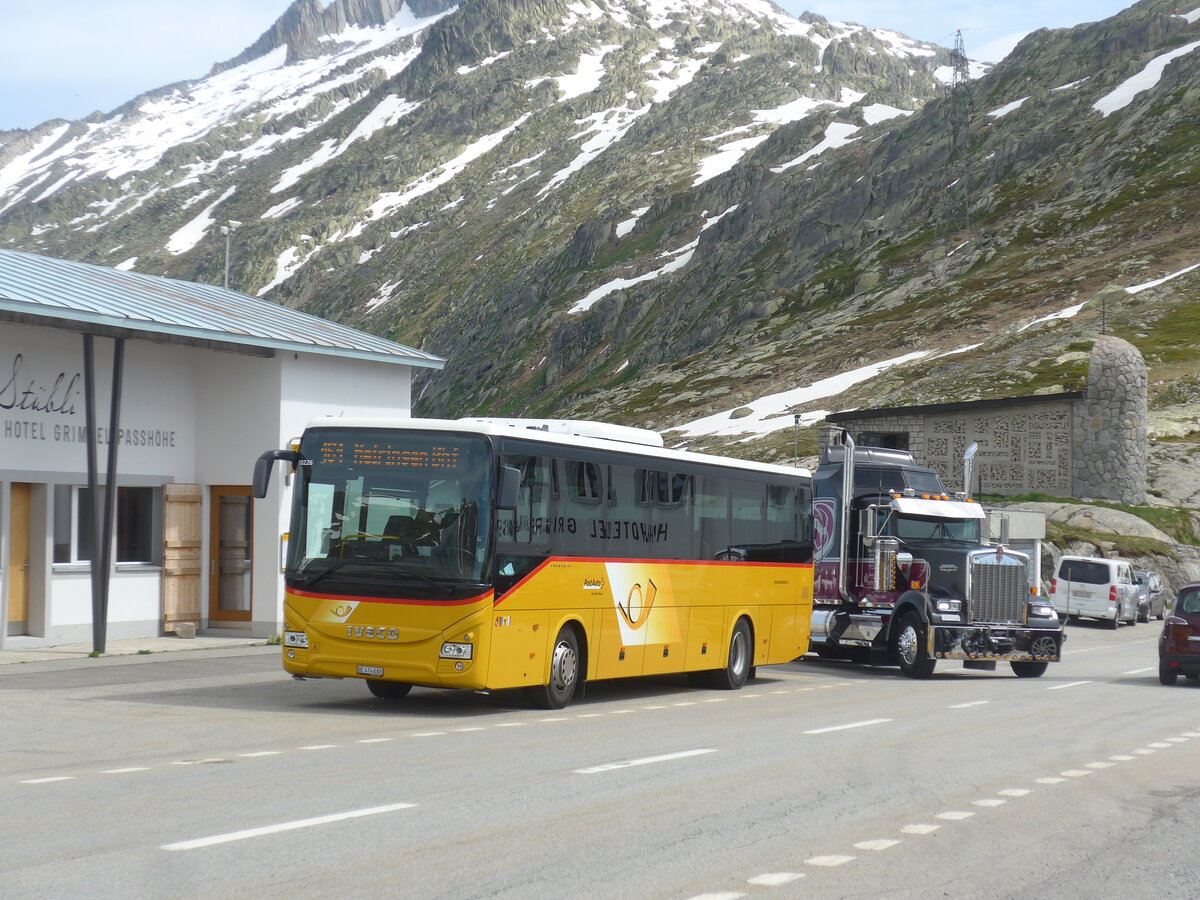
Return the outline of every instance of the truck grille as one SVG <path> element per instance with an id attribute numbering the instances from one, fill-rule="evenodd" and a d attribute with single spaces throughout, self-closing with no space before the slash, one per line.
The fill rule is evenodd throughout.
<path id="1" fill-rule="evenodd" d="M 1025 560 L 1019 556 L 988 551 L 972 556 L 969 565 L 969 620 L 973 623 L 1025 624 L 1028 592 L 1028 585 Z"/>

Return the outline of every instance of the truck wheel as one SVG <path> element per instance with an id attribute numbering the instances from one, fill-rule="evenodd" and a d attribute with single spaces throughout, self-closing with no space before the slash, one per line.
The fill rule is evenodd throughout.
<path id="1" fill-rule="evenodd" d="M 925 678 L 932 674 L 937 661 L 929 657 L 926 644 L 926 629 L 924 624 L 915 612 L 909 611 L 901 618 L 899 631 L 896 638 L 896 654 L 902 674 L 911 678 Z"/>
<path id="2" fill-rule="evenodd" d="M 1048 666 L 1048 662 L 1042 661 L 1012 661 L 1010 664 L 1016 676 L 1023 678 L 1034 678 L 1042 676 L 1047 670 Z"/>
<path id="3" fill-rule="evenodd" d="M 1120 623 L 1120 612 L 1121 611 L 1117 610 L 1114 617 L 1111 621 L 1107 622 L 1107 626 L 1112 630 L 1118 630 Z"/>
<path id="4" fill-rule="evenodd" d="M 391 700 L 398 700 L 407 696 L 411 690 L 412 685 L 408 683 L 377 680 L 368 680 L 366 684 L 370 692 L 377 698 Z"/>
<path id="5" fill-rule="evenodd" d="M 528 689 L 530 698 L 536 707 L 547 709 L 562 709 L 571 701 L 577 689 L 580 676 L 579 671 L 579 649 L 578 638 L 573 627 L 565 625 L 556 638 L 552 651 L 548 684 L 539 685 Z"/>
<path id="6" fill-rule="evenodd" d="M 738 690 L 746 683 L 751 667 L 752 642 L 750 627 L 746 619 L 742 617 L 735 625 L 731 636 L 726 667 L 711 672 L 710 685 L 715 688 L 726 690 Z"/>
<path id="7" fill-rule="evenodd" d="M 1159 670 L 1159 679 L 1161 684 L 1166 685 L 1175 685 L 1177 680 L 1178 673 L 1177 670 L 1170 668 L 1165 661 L 1160 661 Z"/>

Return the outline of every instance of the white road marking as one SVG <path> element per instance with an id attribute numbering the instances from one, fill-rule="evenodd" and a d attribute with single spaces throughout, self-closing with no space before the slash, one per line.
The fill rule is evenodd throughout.
<path id="1" fill-rule="evenodd" d="M 672 704 L 676 707 L 685 707 L 689 706 L 696 705 L 696 701 L 685 701 Z M 778 693 L 783 693 L 782 691 Z"/>
<path id="2" fill-rule="evenodd" d="M 627 714 L 635 712 L 635 710 L 629 709 L 618 709 L 612 711 L 612 714 Z"/>
<path id="3" fill-rule="evenodd" d="M 366 744 L 375 743 L 390 742 L 395 740 L 394 738 L 386 737 L 375 737 L 377 738 L 360 739 L 356 742 Z"/>
<path id="4" fill-rule="evenodd" d="M 27 784 L 40 784 L 63 781 L 70 780 L 74 780 L 75 776 L 53 776 L 24 780 L 23 780 L 18 783 Z"/>
<path id="5" fill-rule="evenodd" d="M 1127 671 L 1122 673 L 1124 675 L 1131 675 L 1142 674 L 1148 672 L 1154 671 L 1155 667 L 1145 667 L 1141 668 Z"/>
<path id="6" fill-rule="evenodd" d="M 431 731 L 429 732 L 424 732 L 416 733 L 412 736 L 417 737 L 421 737 L 442 736 L 448 733 L 444 731 Z"/>
<path id="7" fill-rule="evenodd" d="M 1184 737 L 1169 737 L 1164 740 L 1171 743 L 1185 743 L 1188 739 Z"/>
<path id="8" fill-rule="evenodd" d="M 254 758 L 280 755 L 283 751 L 273 750 L 262 751 L 236 754 L 237 756 L 247 758 Z"/>
<path id="9" fill-rule="evenodd" d="M 925 824 L 912 824 L 901 827 L 900 832 L 908 834 L 913 834 L 928 835 L 939 829 L 941 825 Z"/>
<path id="10" fill-rule="evenodd" d="M 1047 690 L 1059 690 L 1090 684 L 1091 681 L 1084 680 L 1086 681 L 1080 681 L 1058 685 L 1047 688 Z"/>
<path id="11" fill-rule="evenodd" d="M 595 774 L 630 767 L 682 759 L 717 752 L 716 748 L 703 748 L 625 761 L 601 764 L 574 770 L 578 774 Z"/>
<path id="12" fill-rule="evenodd" d="M 882 851 L 901 843 L 899 840 L 889 839 L 874 839 L 853 844 L 856 848 L 865 850 Z"/>
<path id="13" fill-rule="evenodd" d="M 538 720 L 538 721 L 542 723 L 551 722 L 556 722 L 565 721 L 567 717 L 563 716 L 556 716 L 552 717 L 544 717 Z"/>
<path id="14" fill-rule="evenodd" d="M 710 893 L 698 895 L 688 899 L 690 900 L 738 900 L 748 895 L 738 892 L 724 892 L 720 893 Z"/>
<path id="15" fill-rule="evenodd" d="M 148 771 L 148 767 L 127 767 L 123 768 L 119 768 L 107 770 L 103 770 L 100 774 L 119 774 Z"/>
<path id="16" fill-rule="evenodd" d="M 1028 789 L 1012 788 L 1010 789 L 1003 789 L 998 792 L 1000 795 L 1008 797 L 1021 797 L 1026 796 L 1032 792 Z"/>
<path id="17" fill-rule="evenodd" d="M 1190 732 L 1183 732 L 1182 736 L 1190 738 L 1200 738 L 1200 732 L 1188 731 Z"/>
<path id="18" fill-rule="evenodd" d="M 936 818 L 952 821 L 960 821 L 975 815 L 975 812 L 963 811 L 949 811 L 941 813 L 935 815 Z"/>
<path id="19" fill-rule="evenodd" d="M 473 732 L 482 731 L 486 730 L 483 726 L 469 726 L 455 729 L 455 733 L 466 733 Z"/>
<path id="20" fill-rule="evenodd" d="M 1126 761 L 1132 761 L 1137 757 L 1126 755 L 1115 755 L 1109 757 L 1110 760 L 1119 762 Z"/>
<path id="21" fill-rule="evenodd" d="M 668 708 L 664 705 L 653 705 L 649 706 L 642 707 L 643 710 L 658 710 Z"/>
<path id="22" fill-rule="evenodd" d="M 1152 754 L 1157 751 L 1147 748 L 1138 748 L 1133 751 L 1134 754 L 1141 755 L 1148 755 Z"/>
<path id="23" fill-rule="evenodd" d="M 1086 764 L 1088 768 L 1095 769 L 1102 769 L 1112 767 L 1115 763 L 1098 761 Z"/>
<path id="24" fill-rule="evenodd" d="M 825 855 L 818 856 L 805 860 L 806 864 L 810 865 L 828 867 L 834 867 L 839 866 L 854 860 L 857 857 L 841 855 Z"/>
<path id="25" fill-rule="evenodd" d="M 803 732 L 805 734 L 814 735 L 887 723 L 893 721 L 892 719 L 874 719 L 823 728 L 810 730 Z"/>
<path id="26" fill-rule="evenodd" d="M 706 698 L 705 702 L 714 703 L 723 702 L 727 699 L 723 697 L 714 697 L 712 698 Z"/>
<path id="27" fill-rule="evenodd" d="M 1062 775 L 1069 778 L 1081 777 L 1093 774 L 1093 770 L 1077 769 L 1070 769 L 1059 773 Z"/>
<path id="28" fill-rule="evenodd" d="M 1147 745 L 1149 747 L 1159 749 L 1163 749 L 1170 748 L 1171 745 L 1169 743 L 1161 742 L 1154 742 Z"/>
<path id="29" fill-rule="evenodd" d="M 596 717 L 600 717 L 604 714 L 600 713 L 582 713 L 580 714 L 576 714 L 575 718 L 579 719 L 583 719 Z"/>
<path id="30" fill-rule="evenodd" d="M 1005 804 L 1008 800 L 997 798 L 986 798 L 972 801 L 972 805 L 988 808 L 997 807 Z"/>
<path id="31" fill-rule="evenodd" d="M 526 725 L 526 722 L 502 722 L 496 723 L 496 727 L 522 727 Z M 600 715 L 598 714 L 586 714 L 578 716 L 579 718 L 583 718 L 589 715 Z"/>
<path id="32" fill-rule="evenodd" d="M 768 873 L 752 877 L 746 881 L 750 884 L 761 886 L 781 886 L 805 877 L 804 873 L 781 872 L 779 873 Z"/>
<path id="33" fill-rule="evenodd" d="M 161 845 L 161 849 L 171 851 L 196 849 L 256 837 L 269 835 L 291 830 L 328 824 L 349 819 L 386 813 L 416 807 L 411 803 L 398 803 L 282 823 L 202 838 Z"/>
<path id="34" fill-rule="evenodd" d="M 321 744 L 319 745 L 308 745 L 299 747 L 298 749 L 306 751 L 311 751 L 336 748 L 339 745 L 327 744 Z"/>
<path id="35" fill-rule="evenodd" d="M 1065 778 L 1057 777 L 1042 777 L 1035 779 L 1036 782 L 1042 784 L 1059 784 L 1067 780 Z"/>
<path id="36" fill-rule="evenodd" d="M 952 705 L 948 708 L 955 709 L 963 709 L 987 704 L 991 701 L 983 700 L 980 700 Z"/>

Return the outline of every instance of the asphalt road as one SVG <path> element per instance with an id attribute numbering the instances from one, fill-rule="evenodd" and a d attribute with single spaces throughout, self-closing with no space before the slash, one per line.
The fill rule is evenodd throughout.
<path id="1" fill-rule="evenodd" d="M 1070 626 L 1065 660 L 1037 680 L 942 665 L 929 681 L 907 681 L 895 671 L 812 660 L 759 670 L 759 679 L 738 692 L 694 690 L 679 678 L 593 684 L 584 700 L 559 713 L 532 710 L 517 696 L 417 690 L 398 704 L 376 700 L 356 681 L 290 681 L 279 668 L 277 647 L 85 661 L 71 666 L 19 666 L 0 672 L 0 897 L 473 897 L 734 898 L 847 897 L 1192 898 L 1200 881 L 1196 831 L 1200 816 L 1200 683 L 1185 681 L 1170 689 L 1156 681 L 1156 623 L 1113 631 L 1086 624 Z"/>

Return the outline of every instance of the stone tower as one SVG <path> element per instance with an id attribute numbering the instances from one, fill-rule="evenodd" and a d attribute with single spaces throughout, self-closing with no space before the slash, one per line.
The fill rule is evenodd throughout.
<path id="1" fill-rule="evenodd" d="M 1075 438 L 1072 456 L 1073 479 L 1072 494 L 1077 498 L 1102 499 L 1134 505 L 1146 503 L 1146 477 L 1148 402 L 1147 397 L 1148 379 L 1146 365 L 1139 351 L 1130 343 L 1112 336 L 1101 336 L 1095 342 L 1090 357 L 1085 398 L 1075 405 L 1073 431 Z"/>

